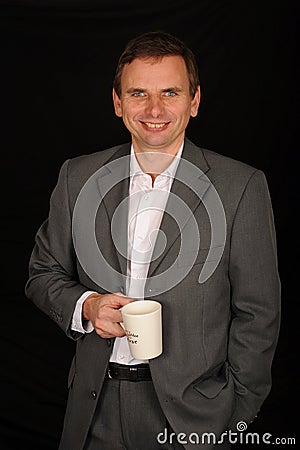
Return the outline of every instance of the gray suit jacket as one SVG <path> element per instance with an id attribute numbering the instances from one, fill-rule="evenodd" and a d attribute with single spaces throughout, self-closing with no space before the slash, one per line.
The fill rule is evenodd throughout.
<path id="1" fill-rule="evenodd" d="M 162 408 L 172 428 L 178 433 L 204 433 L 213 432 L 218 435 L 230 427 L 235 431 L 237 421 L 251 422 L 257 414 L 271 387 L 271 364 L 278 336 L 280 315 L 280 286 L 277 267 L 275 236 L 272 209 L 264 173 L 245 164 L 197 147 L 186 139 L 182 157 L 200 168 L 218 192 L 226 215 L 226 241 L 222 258 L 212 276 L 205 283 L 199 283 L 199 275 L 208 253 L 212 236 L 210 220 L 204 205 L 205 197 L 209 191 L 209 185 L 199 178 L 199 196 L 175 179 L 171 191 L 187 204 L 195 217 L 200 231 L 200 249 L 191 270 L 181 282 L 165 292 L 156 294 L 152 279 L 169 268 L 176 260 L 180 247 L 180 231 L 175 222 L 168 214 L 164 214 L 161 226 L 168 240 L 165 250 L 150 266 L 145 295 L 161 302 L 163 309 L 163 328 L 164 350 L 162 355 L 150 361 L 150 367 L 156 392 Z M 62 328 L 69 337 L 77 340 L 76 354 L 73 360 L 68 379 L 69 395 L 60 450 L 82 450 L 101 389 L 114 340 L 100 338 L 95 332 L 83 335 L 71 330 L 72 317 L 77 300 L 88 288 L 102 293 L 121 291 L 124 281 L 122 273 L 126 273 L 126 259 L 116 251 L 110 232 L 110 220 L 120 201 L 128 195 L 128 179 L 121 182 L 108 193 L 100 205 L 95 222 L 96 238 L 101 252 L 114 270 L 105 274 L 106 288 L 99 287 L 83 269 L 77 258 L 72 238 L 72 216 L 76 200 L 85 182 L 101 167 L 107 163 L 129 154 L 131 145 L 127 144 L 93 154 L 66 161 L 62 167 L 57 185 L 51 197 L 49 218 L 41 227 L 36 236 L 36 243 L 30 262 L 30 277 L 26 287 L 27 296 Z M 177 266 L 179 277 L 184 268 L 185 260 L 184 256 Z M 194 448 L 193 444 L 187 444 L 185 448 Z M 126 230 L 126 219 L 122 226 Z"/>

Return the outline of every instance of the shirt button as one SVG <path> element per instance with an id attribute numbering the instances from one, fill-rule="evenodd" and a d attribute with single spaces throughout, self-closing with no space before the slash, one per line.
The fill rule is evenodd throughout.
<path id="1" fill-rule="evenodd" d="M 108 338 L 106 341 L 107 342 L 107 346 L 110 347 L 111 345 L 111 339 Z"/>
<path id="2" fill-rule="evenodd" d="M 123 354 L 122 353 L 119 357 L 120 360 L 123 361 L 124 361 L 124 357 L 125 358 Z"/>
<path id="3" fill-rule="evenodd" d="M 97 394 L 96 391 L 92 391 L 91 394 L 92 398 L 95 399 L 97 398 Z"/>

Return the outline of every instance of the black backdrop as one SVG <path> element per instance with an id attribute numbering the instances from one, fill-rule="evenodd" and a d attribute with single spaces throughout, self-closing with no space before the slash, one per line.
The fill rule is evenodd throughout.
<path id="1" fill-rule="evenodd" d="M 103 149 L 130 139 L 121 121 L 114 116 L 111 99 L 111 86 L 117 60 L 126 40 L 142 32 L 160 29 L 178 35 L 194 50 L 199 64 L 202 89 L 202 101 L 199 116 L 191 122 L 187 135 L 197 144 L 253 165 L 264 171 L 268 179 L 275 215 L 283 296 L 283 320 L 280 339 L 273 367 L 274 384 L 272 390 L 251 430 L 279 437 L 294 437 L 296 433 L 295 400 L 299 377 L 296 370 L 298 348 L 295 344 L 299 310 L 295 287 L 296 275 L 296 242 L 297 230 L 295 222 L 297 165 L 296 156 L 296 95 L 298 63 L 297 58 L 297 7 L 291 2 L 271 1 L 179 0 L 137 3 L 129 0 L 25 1 L 0 1 L 1 91 L 1 167 L 0 178 L 3 183 L 1 199 L 1 293 L 1 409 L 0 447 L 4 449 L 57 449 L 66 400 L 66 376 L 75 346 L 55 325 L 24 297 L 28 261 L 37 229 L 47 216 L 49 196 L 55 184 L 60 166 L 66 158 Z"/>

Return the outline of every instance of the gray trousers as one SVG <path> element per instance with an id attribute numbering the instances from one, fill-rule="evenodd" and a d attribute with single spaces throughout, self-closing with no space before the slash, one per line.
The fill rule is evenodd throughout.
<path id="1" fill-rule="evenodd" d="M 161 444 L 157 442 L 157 435 L 162 432 L 165 434 L 171 432 L 166 419 L 162 411 L 152 382 L 148 381 L 130 382 L 132 381 L 121 381 L 114 379 L 108 379 L 104 383 L 92 424 L 90 428 L 85 450 L 168 450 L 175 449 L 181 450 L 185 448 L 177 442 L 171 444 L 168 442 Z"/>
<path id="2" fill-rule="evenodd" d="M 90 429 L 84 450 L 184 450 L 184 446 L 178 443 L 175 434 L 169 425 L 161 409 L 152 381 L 141 381 L 137 382 L 125 381 L 121 381 L 114 379 L 107 379 L 104 383 L 93 420 Z M 214 447 L 219 450 L 227 450 L 231 448 L 229 442 L 225 442 Z M 195 448 L 203 447 L 195 444 Z M 159 441 L 156 438 L 160 434 Z"/>

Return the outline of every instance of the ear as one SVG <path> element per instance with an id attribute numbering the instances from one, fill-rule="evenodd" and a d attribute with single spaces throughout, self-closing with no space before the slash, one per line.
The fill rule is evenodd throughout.
<path id="1" fill-rule="evenodd" d="M 200 85 L 199 85 L 195 94 L 194 98 L 192 99 L 191 106 L 191 117 L 196 117 L 198 112 L 198 110 L 200 103 L 201 96 Z"/>
<path id="2" fill-rule="evenodd" d="M 122 112 L 121 101 L 116 92 L 114 88 L 112 92 L 113 100 L 113 101 L 115 113 L 118 117 L 122 117 Z"/>

